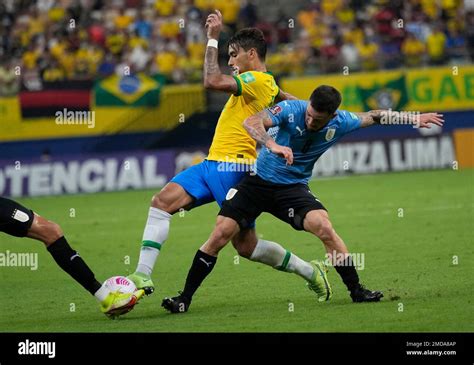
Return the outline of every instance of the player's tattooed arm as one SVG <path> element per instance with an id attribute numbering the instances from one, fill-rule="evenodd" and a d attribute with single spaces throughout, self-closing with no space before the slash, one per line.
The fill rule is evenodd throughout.
<path id="1" fill-rule="evenodd" d="M 361 120 L 361 127 L 367 127 L 375 124 L 388 125 L 397 125 L 410 124 L 420 128 L 431 128 L 431 124 L 442 126 L 444 122 L 443 115 L 436 113 L 422 113 L 424 114 L 417 113 L 403 112 L 388 110 L 373 110 L 365 113 L 355 113 Z"/>
<path id="2" fill-rule="evenodd" d="M 285 159 L 290 166 L 293 162 L 293 156 L 292 149 L 286 146 L 282 146 L 278 144 L 267 134 L 266 130 L 273 126 L 273 122 L 267 112 L 265 110 L 246 119 L 243 124 L 245 128 L 251 137 L 261 144 L 269 149 L 273 153 Z"/>
<path id="3" fill-rule="evenodd" d="M 204 65 L 203 76 L 203 81 L 205 89 L 209 89 L 233 93 L 238 92 L 238 86 L 236 80 L 231 76 L 222 74 L 218 62 L 218 48 L 208 45 L 206 48 Z M 209 40 L 213 39 L 217 41 L 222 27 L 222 15 L 217 9 L 216 12 L 209 15 L 206 21 L 207 36 Z"/>
<path id="4" fill-rule="evenodd" d="M 372 110 L 368 112 L 358 113 L 353 113 L 358 116 L 361 121 L 361 127 L 367 127 L 376 124 L 380 124 L 380 121 L 382 117 L 384 110 Z"/>
<path id="5" fill-rule="evenodd" d="M 265 110 L 251 116 L 244 121 L 243 126 L 247 131 L 249 135 L 259 143 L 265 146 L 267 142 L 273 139 L 267 134 L 266 130 L 272 127 L 273 123 L 268 113 Z"/>

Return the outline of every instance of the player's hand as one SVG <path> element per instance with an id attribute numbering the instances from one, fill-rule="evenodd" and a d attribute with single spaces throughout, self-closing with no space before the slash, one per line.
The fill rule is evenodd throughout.
<path id="1" fill-rule="evenodd" d="M 293 153 L 291 148 L 284 146 L 279 145 L 273 140 L 269 140 L 266 145 L 266 147 L 270 149 L 271 152 L 281 157 L 285 158 L 285 161 L 286 159 L 288 165 L 292 165 L 293 163 Z"/>
<path id="2" fill-rule="evenodd" d="M 424 113 L 419 115 L 418 124 L 417 126 L 420 128 L 426 128 L 430 129 L 431 128 L 431 124 L 434 124 L 439 126 L 443 126 L 444 122 L 443 116 L 442 114 L 434 113 Z"/>
<path id="3" fill-rule="evenodd" d="M 215 9 L 215 13 L 212 13 L 208 16 L 206 21 L 205 26 L 207 30 L 207 38 L 210 39 L 214 39 L 218 40 L 222 27 L 222 15 L 220 11 Z"/>

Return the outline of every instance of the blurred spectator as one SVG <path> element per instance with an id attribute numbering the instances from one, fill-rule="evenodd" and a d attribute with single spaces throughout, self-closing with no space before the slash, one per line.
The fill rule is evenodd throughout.
<path id="1" fill-rule="evenodd" d="M 351 43 L 355 45 L 356 46 L 362 44 L 364 39 L 364 34 L 361 28 L 353 24 L 351 28 L 345 32 L 344 31 L 343 39 L 345 43 Z"/>
<path id="2" fill-rule="evenodd" d="M 370 71 L 374 70 L 378 68 L 378 60 L 377 55 L 379 51 L 379 46 L 375 43 L 370 41 L 366 38 L 363 43 L 358 45 L 358 50 L 361 60 L 362 69 L 366 71 Z"/>
<path id="3" fill-rule="evenodd" d="M 172 15 L 173 14 L 174 6 L 174 1 L 172 0 L 156 0 L 155 3 L 155 7 L 157 14 L 158 15 L 162 17 L 168 17 Z"/>
<path id="4" fill-rule="evenodd" d="M 347 66 L 349 68 L 348 72 L 359 71 L 360 69 L 360 61 L 359 54 L 357 48 L 352 41 L 347 41 L 349 42 L 344 43 L 341 48 L 341 53 L 343 66 Z"/>
<path id="5" fill-rule="evenodd" d="M 436 65 L 442 64 L 445 60 L 446 43 L 447 39 L 445 35 L 442 30 L 443 29 L 441 25 L 437 25 L 439 26 L 434 27 L 433 32 L 427 38 L 427 49 L 430 61 L 431 64 Z"/>
<path id="6" fill-rule="evenodd" d="M 178 60 L 178 55 L 169 45 L 161 51 L 157 53 L 155 60 L 158 72 L 166 76 L 170 80 Z"/>
<path id="7" fill-rule="evenodd" d="M 394 69 L 400 67 L 401 63 L 401 57 L 400 48 L 396 39 L 389 36 L 383 37 L 380 45 L 381 57 L 382 65 L 383 63 L 383 68 L 388 69 Z"/>
<path id="8" fill-rule="evenodd" d="M 275 23 L 277 36 L 277 45 L 290 43 L 291 39 L 291 29 L 294 29 L 295 25 L 295 19 L 291 18 L 291 19 L 287 16 L 280 10 L 277 19 Z"/>
<path id="9" fill-rule="evenodd" d="M 320 49 L 321 70 L 325 73 L 337 72 L 341 70 L 341 66 L 340 49 L 336 44 L 334 38 L 327 35 L 324 39 L 322 47 Z"/>
<path id="10" fill-rule="evenodd" d="M 126 14 L 124 9 L 120 9 L 119 13 L 114 19 L 114 23 L 116 28 L 120 30 L 125 30 L 129 27 L 133 20 L 131 16 Z"/>
<path id="11" fill-rule="evenodd" d="M 239 15 L 240 20 L 241 18 L 242 26 L 245 27 L 254 27 L 258 19 L 257 10 L 257 8 L 255 0 L 246 0 L 246 4 L 242 7 L 240 12 Z"/>
<path id="12" fill-rule="evenodd" d="M 0 97 L 12 96 L 16 94 L 19 90 L 19 75 L 15 73 L 15 66 L 17 66 L 14 61 L 10 61 L 0 65 Z"/>
<path id="13" fill-rule="evenodd" d="M 99 22 L 94 22 L 94 24 L 90 26 L 88 30 L 89 32 L 89 38 L 91 42 L 96 44 L 102 47 L 105 43 L 105 37 L 106 39 L 105 33 L 105 29 L 101 23 Z"/>
<path id="14" fill-rule="evenodd" d="M 100 77 L 104 77 L 112 75 L 114 73 L 116 64 L 117 62 L 116 57 L 110 53 L 107 53 L 99 66 L 97 70 L 98 75 L 96 76 Z"/>
<path id="15" fill-rule="evenodd" d="M 446 45 L 447 54 L 448 58 L 452 61 L 456 62 L 462 59 L 466 56 L 467 52 L 466 44 L 466 40 L 463 34 L 461 34 L 455 25 L 448 33 Z"/>
<path id="16" fill-rule="evenodd" d="M 230 27 L 233 33 L 237 30 L 237 24 L 240 8 L 240 4 L 239 0 L 217 0 L 215 3 L 215 9 L 219 9 L 222 13 L 224 25 L 225 24 Z"/>
<path id="17" fill-rule="evenodd" d="M 350 1 L 346 0 L 341 7 L 336 13 L 337 20 L 343 25 L 352 24 L 355 20 L 355 13 L 354 9 L 350 7 Z"/>
<path id="18" fill-rule="evenodd" d="M 415 67 L 421 65 L 423 61 L 423 56 L 425 52 L 425 45 L 411 33 L 408 33 L 406 38 L 402 45 L 402 52 L 404 60 L 406 66 L 411 67 Z"/>
<path id="19" fill-rule="evenodd" d="M 152 35 L 152 26 L 151 22 L 147 20 L 146 16 L 143 11 L 142 11 L 138 17 L 134 24 L 134 30 L 136 33 L 138 37 L 145 39 L 150 39 Z"/>
<path id="20" fill-rule="evenodd" d="M 59 64 L 56 59 L 53 58 L 44 70 L 43 73 L 42 77 L 44 81 L 49 82 L 63 81 L 66 77 L 66 76 L 63 69 Z"/>

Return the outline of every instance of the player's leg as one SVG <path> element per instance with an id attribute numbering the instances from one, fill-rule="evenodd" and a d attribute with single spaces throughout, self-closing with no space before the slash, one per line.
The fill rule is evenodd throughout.
<path id="1" fill-rule="evenodd" d="M 219 215 L 217 221 L 216 226 L 209 240 L 204 243 L 196 253 L 191 267 L 188 274 L 182 295 L 191 299 L 197 289 L 203 281 L 210 273 L 215 265 L 219 252 L 239 231 L 239 227 L 234 217 L 227 218 Z M 207 173 L 207 183 L 210 190 L 217 203 L 222 207 L 225 200 L 231 200 L 239 189 L 245 191 L 240 195 L 245 194 L 247 187 L 240 185 L 241 181 L 252 181 L 249 178 L 245 179 L 251 167 L 248 165 L 244 165 L 225 162 L 209 161 Z M 250 214 L 259 214 L 259 212 L 251 212 Z M 237 199 L 242 199 L 242 195 Z M 253 222 L 249 224 L 254 226 Z"/>
<path id="2" fill-rule="evenodd" d="M 208 240 L 202 246 L 194 258 L 186 279 L 184 290 L 178 296 L 171 298 L 163 298 L 162 306 L 173 313 L 181 313 L 187 311 L 191 303 L 193 297 L 196 291 L 204 280 L 211 272 L 215 265 L 218 253 L 232 238 L 239 230 L 239 226 L 235 220 L 219 215 L 217 219 L 216 225 Z"/>
<path id="3" fill-rule="evenodd" d="M 262 200 L 264 194 L 255 190 L 250 188 L 252 184 L 252 176 L 247 176 L 236 186 L 225 191 L 232 182 L 236 182 L 241 178 L 242 174 L 226 174 L 225 168 L 214 166 L 213 170 L 216 174 L 209 174 L 209 181 L 215 198 L 218 203 L 222 205 L 215 228 L 210 237 L 201 247 L 197 252 L 187 276 L 184 291 L 176 297 L 163 299 L 162 306 L 174 313 L 179 313 L 187 310 L 194 294 L 202 282 L 210 273 L 215 265 L 219 251 L 224 247 L 239 230 L 242 227 L 247 228 L 250 222 L 254 221 L 261 211 L 258 207 L 258 203 Z"/>
<path id="4" fill-rule="evenodd" d="M 98 299 L 101 304 L 101 308 L 105 313 L 114 310 L 116 315 L 125 313 L 132 309 L 135 304 L 141 297 L 143 293 L 138 292 L 135 294 L 120 295 L 111 292 L 97 281 L 94 274 L 77 252 L 70 247 L 59 225 L 40 216 L 16 202 L 12 200 L 4 198 L 0 198 L 0 230 L 13 236 L 20 237 L 29 237 L 40 241 L 44 243 L 48 251 L 61 269 L 67 273 L 77 282 Z"/>
<path id="5" fill-rule="evenodd" d="M 286 249 L 276 242 L 260 239 L 258 239 L 254 228 L 250 228 L 241 231 L 233 237 L 232 242 L 239 255 L 252 261 L 262 263 L 280 271 L 296 274 L 308 281 L 311 280 L 314 274 L 314 268 L 310 263 L 303 260 L 293 253 Z"/>
<path id="6" fill-rule="evenodd" d="M 172 214 L 182 208 L 188 205 L 192 202 L 192 198 L 178 183 L 170 182 L 159 192 L 152 197 L 147 219 L 142 237 L 139 259 L 135 272 L 127 277 L 134 282 L 136 286 L 145 290 L 146 294 L 151 294 L 154 290 L 154 285 L 151 279 L 151 275 L 162 247 L 169 235 L 170 222 Z"/>
<path id="7" fill-rule="evenodd" d="M 354 302 L 379 301 L 384 295 L 379 291 L 371 291 L 366 289 L 360 284 L 358 274 L 348 250 L 344 242 L 334 229 L 329 219 L 327 211 L 322 209 L 308 211 L 305 215 L 303 223 L 304 229 L 318 237 L 323 243 L 327 252 L 327 256 L 331 261 L 333 265 L 347 287 Z"/>
<path id="8" fill-rule="evenodd" d="M 269 210 L 274 204 L 275 193 L 278 188 L 275 184 L 269 183 L 256 176 L 251 175 L 244 178 L 241 183 L 226 192 L 224 205 L 220 213 L 239 222 L 240 230 L 231 241 L 241 256 L 248 258 L 253 261 L 263 263 L 281 271 L 295 273 L 306 279 L 313 287 L 318 289 L 318 297 L 323 301 L 329 298 L 328 290 L 329 286 L 325 272 L 318 270 L 320 263 L 310 264 L 301 259 L 275 242 L 257 239 L 254 227 L 255 223 L 251 218 L 256 217 L 264 210 Z M 210 240 L 200 249 L 211 256 L 216 256 L 221 247 L 217 241 Z M 218 202 L 224 199 L 219 191 L 218 186 L 212 186 Z M 226 175 L 221 172 L 219 182 L 231 179 L 236 175 Z"/>
<path id="9" fill-rule="evenodd" d="M 59 225 L 36 214 L 34 214 L 33 222 L 27 233 L 27 237 L 39 240 L 45 244 L 48 251 L 61 269 L 67 273 L 77 282 L 93 295 L 100 302 L 102 312 L 111 317 L 115 317 L 130 311 L 144 294 L 143 290 L 138 290 L 134 293 L 113 293 L 106 287 L 97 281 L 94 274 L 84 260 L 80 257 L 79 253 L 70 246 Z"/>
<path id="10" fill-rule="evenodd" d="M 151 275 L 162 247 L 169 235 L 170 221 L 173 214 L 181 209 L 189 209 L 196 206 L 201 205 L 213 200 L 210 192 L 206 185 L 204 177 L 207 161 L 205 161 L 187 169 L 176 176 L 158 193 L 153 196 L 142 238 L 142 242 L 139 259 L 135 272 L 128 277 L 140 288 L 144 289 L 147 294 L 151 294 L 154 290 L 154 285 L 151 279 Z"/>
<path id="11" fill-rule="evenodd" d="M 324 209 L 321 203 L 313 196 L 308 187 L 303 184 L 294 184 L 282 186 L 273 184 L 274 198 L 274 203 L 268 211 L 273 215 L 283 221 L 289 224 L 296 230 L 303 230 L 303 221 L 307 212 L 313 209 Z M 315 260 L 308 262 L 301 259 L 287 250 L 284 263 L 279 268 L 284 271 L 296 272 L 307 281 L 307 286 L 316 294 L 318 301 L 322 302 L 330 299 L 332 295 L 332 290 L 327 275 L 328 270 L 327 265 L 323 262 Z"/>
<path id="12" fill-rule="evenodd" d="M 88 291 L 93 295 L 99 291 L 98 295 L 101 295 L 100 291 L 101 285 L 96 279 L 93 273 L 84 261 L 74 249 L 68 243 L 59 225 L 34 213 L 33 222 L 27 233 L 27 237 L 39 240 L 45 244 L 48 251 L 59 266 Z M 99 298 L 101 300 L 105 299 L 105 295 Z"/>
<path id="13" fill-rule="evenodd" d="M 311 264 L 303 260 L 283 247 L 278 243 L 257 238 L 253 221 L 246 227 L 240 226 L 241 230 L 233 237 L 232 242 L 239 255 L 252 261 L 262 263 L 278 270 L 291 273 L 295 273 L 307 280 L 311 280 L 314 275 L 314 269 Z M 253 184 L 252 189 L 259 189 L 259 196 L 268 197 L 267 201 L 260 201 L 259 203 L 262 208 L 268 209 L 269 206 L 273 205 L 274 193 L 277 188 L 272 184 L 264 181 L 258 177 L 253 177 L 248 179 Z M 249 204 L 255 204 L 254 200 Z"/>
<path id="14" fill-rule="evenodd" d="M 88 291 L 92 294 L 96 293 L 101 286 L 92 272 L 79 255 L 69 245 L 59 225 L 40 216 L 34 213 L 29 209 L 12 200 L 0 198 L 1 206 L 2 223 L 1 230 L 11 235 L 19 237 L 29 237 L 40 241 L 44 243 L 48 251 L 52 256 L 58 265 Z"/>

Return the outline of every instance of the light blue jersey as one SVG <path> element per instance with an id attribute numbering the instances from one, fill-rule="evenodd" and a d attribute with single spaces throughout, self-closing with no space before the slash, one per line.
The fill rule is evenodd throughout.
<path id="1" fill-rule="evenodd" d="M 294 161 L 292 165 L 287 165 L 285 159 L 274 154 L 264 147 L 259 154 L 256 162 L 257 174 L 263 179 L 278 184 L 307 183 L 311 176 L 314 165 L 321 155 L 346 134 L 361 127 L 361 122 L 358 116 L 353 113 L 342 110 L 337 110 L 336 115 L 325 127 L 318 131 L 311 131 L 306 127 L 305 118 L 308 101 L 294 100 L 281 102 L 266 110 L 274 123 L 270 134 L 275 135 L 274 140 L 280 145 L 290 147 L 293 152 Z"/>

